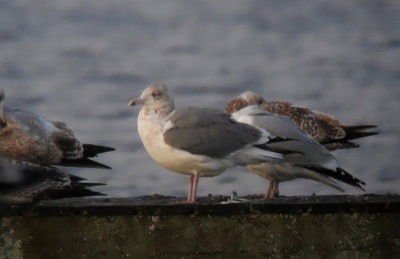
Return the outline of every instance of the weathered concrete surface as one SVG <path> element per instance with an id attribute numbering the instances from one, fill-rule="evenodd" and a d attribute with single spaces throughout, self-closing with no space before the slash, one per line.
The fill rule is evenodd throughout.
<path id="1" fill-rule="evenodd" d="M 180 258 L 269 258 L 400 258 L 400 221 L 399 196 L 365 196 L 355 197 L 337 196 L 323 197 L 314 197 L 283 197 L 271 202 L 221 205 L 214 202 L 191 206 L 173 205 L 158 205 L 157 199 L 146 201 L 147 205 L 138 205 L 140 199 L 110 199 L 106 204 L 104 199 L 90 199 L 66 201 L 50 201 L 27 208 L 9 209 L 0 219 L 0 258 L 135 258 L 139 257 Z M 279 211 L 279 207 L 283 207 L 284 213 Z M 225 207 L 229 213 L 223 213 Z M 130 203 L 132 210 L 127 210 Z M 121 206 L 119 211 L 117 203 Z M 364 201 L 364 206 L 359 205 Z"/>

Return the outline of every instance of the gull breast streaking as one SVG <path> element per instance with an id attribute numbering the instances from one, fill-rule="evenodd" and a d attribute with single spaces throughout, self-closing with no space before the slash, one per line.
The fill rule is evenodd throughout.
<path id="1" fill-rule="evenodd" d="M 288 102 L 282 101 L 267 101 L 260 96 L 250 91 L 246 91 L 229 102 L 226 107 L 227 113 L 232 113 L 250 105 L 258 105 L 269 112 L 286 116 L 293 122 L 313 138 L 330 150 L 352 148 L 360 147 L 358 144 L 353 142 L 352 140 L 378 134 L 376 131 L 366 131 L 378 127 L 375 125 L 354 125 L 350 126 L 344 125 L 337 119 L 330 115 L 311 110 L 307 108 L 295 106 Z"/>
<path id="2" fill-rule="evenodd" d="M 170 96 L 167 89 L 164 85 L 153 83 L 145 89 L 140 97 L 130 101 L 129 106 L 143 105 L 138 116 L 138 131 L 145 148 L 151 157 L 159 164 L 173 172 L 190 175 L 188 198 L 184 203 L 195 203 L 199 178 L 219 175 L 227 169 L 236 165 L 245 166 L 249 164 L 257 164 L 263 162 L 271 162 L 281 159 L 282 155 L 276 152 L 269 151 L 265 144 L 275 139 L 268 132 L 234 120 L 226 113 L 215 109 L 191 107 L 181 108 L 175 108 L 173 100 Z"/>
<path id="3" fill-rule="evenodd" d="M 269 144 L 269 149 L 284 152 L 284 150 L 288 150 L 283 159 L 279 161 L 270 163 L 262 163 L 255 165 L 248 165 L 248 169 L 253 172 L 270 181 L 269 187 L 264 195 L 263 199 L 272 198 L 279 194 L 279 182 L 290 180 L 297 178 L 306 178 L 321 182 L 339 190 L 344 191 L 331 178 L 341 181 L 364 190 L 360 185 L 365 185 L 365 183 L 351 175 L 341 168 L 334 156 L 323 146 L 293 123 L 286 117 L 271 113 L 256 105 L 251 105 L 232 113 L 233 118 L 241 122 L 265 129 L 272 134 L 287 140 L 285 142 Z"/>
<path id="4" fill-rule="evenodd" d="M 55 165 L 60 166 L 83 167 L 101 168 L 110 169 L 110 167 L 89 159 L 97 156 L 98 154 L 115 150 L 114 148 L 89 144 L 82 144 L 75 136 L 73 132 L 65 123 L 58 121 L 52 121 L 33 113 L 19 109 L 4 107 L 4 91 L 0 88 L 0 155 L 1 157 L 22 162 L 27 162 L 38 165 Z"/>

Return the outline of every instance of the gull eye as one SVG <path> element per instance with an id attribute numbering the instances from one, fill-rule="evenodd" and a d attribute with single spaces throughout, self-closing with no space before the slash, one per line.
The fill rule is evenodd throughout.
<path id="1" fill-rule="evenodd" d="M 156 91 L 152 93 L 152 96 L 155 98 L 159 98 L 161 96 L 161 92 L 160 91 Z"/>

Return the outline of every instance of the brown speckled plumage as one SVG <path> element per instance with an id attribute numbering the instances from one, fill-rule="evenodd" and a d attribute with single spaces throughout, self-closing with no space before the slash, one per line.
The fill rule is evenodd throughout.
<path id="1" fill-rule="evenodd" d="M 79 140 L 75 137 L 73 131 L 67 127 L 65 123 L 57 121 L 51 121 L 38 115 L 18 109 L 3 107 L 3 103 L 4 93 L 0 90 L 0 115 L 3 125 L 0 129 L 0 156 L 4 158 L 41 165 L 58 165 L 84 167 L 110 168 L 87 158 L 93 157 L 100 153 L 106 152 L 114 150 L 113 148 L 99 146 L 88 144 L 81 144 Z"/>
<path id="2" fill-rule="evenodd" d="M 4 157 L 20 161 L 25 161 L 40 165 L 45 164 L 56 164 L 61 163 L 62 153 L 52 142 L 49 138 L 45 139 L 34 138 L 30 138 L 29 136 L 22 134 L 19 128 L 13 127 L 8 127 L 0 131 L 0 137 L 1 141 L 0 150 L 0 155 Z"/>
<path id="3" fill-rule="evenodd" d="M 228 103 L 226 110 L 228 113 L 232 113 L 241 109 L 249 105 L 259 105 L 269 112 L 289 117 L 288 118 L 317 141 L 325 145 L 330 150 L 358 147 L 359 145 L 349 140 L 377 134 L 377 132 L 365 132 L 366 129 L 377 127 L 373 125 L 350 126 L 342 125 L 339 120 L 330 115 L 313 111 L 307 108 L 294 106 L 291 103 L 283 101 L 265 101 L 262 97 L 250 92 L 245 92 Z"/>

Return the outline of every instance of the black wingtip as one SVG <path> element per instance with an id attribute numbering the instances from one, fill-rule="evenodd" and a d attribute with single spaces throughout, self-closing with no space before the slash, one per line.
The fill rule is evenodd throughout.
<path id="1" fill-rule="evenodd" d="M 69 175 L 69 179 L 70 178 L 72 183 L 78 183 L 79 185 L 80 186 L 84 188 L 89 187 L 103 186 L 107 184 L 103 183 L 99 183 L 85 182 L 87 179 L 81 177 L 76 175 Z"/>
<path id="2" fill-rule="evenodd" d="M 278 143 L 283 142 L 292 141 L 295 139 L 288 138 L 277 136 L 271 136 L 270 138 L 269 136 L 269 141 L 266 143 L 269 144 Z"/>
<path id="3" fill-rule="evenodd" d="M 327 141 L 323 141 L 320 143 L 330 150 L 355 148 L 359 147 L 359 145 L 353 142 L 352 141 L 352 140 L 362 138 L 379 134 L 379 132 L 377 131 L 365 131 L 367 130 L 378 127 L 375 125 L 358 125 L 356 126 L 342 126 L 345 131 L 346 135 L 343 138 L 339 139 L 332 139 Z"/>
<path id="4" fill-rule="evenodd" d="M 57 163 L 58 166 L 73 167 L 91 168 L 106 169 L 112 169 L 112 168 L 108 166 L 95 161 L 87 158 L 83 158 L 79 159 L 62 159 L 62 160 L 58 165 Z"/>
<path id="5" fill-rule="evenodd" d="M 267 144 L 254 145 L 254 146 L 263 150 L 269 151 L 277 153 L 284 155 L 304 155 L 304 153 L 299 151 L 289 150 L 291 149 L 287 149 L 280 147 L 271 145 L 270 146 L 268 142 Z"/>
<path id="6" fill-rule="evenodd" d="M 338 167 L 337 169 L 336 167 L 336 173 L 331 177 L 344 182 L 350 185 L 360 188 L 361 190 L 365 191 L 365 189 L 360 185 L 366 185 L 365 182 L 355 177 L 346 171 L 342 168 Z"/>
<path id="7" fill-rule="evenodd" d="M 108 152 L 115 151 L 115 148 L 105 146 L 101 146 L 92 144 L 83 144 L 83 156 L 86 157 L 95 157 L 99 154 Z"/>
<path id="8" fill-rule="evenodd" d="M 367 131 L 365 130 L 376 129 L 377 127 L 377 125 L 356 125 L 354 126 L 343 126 L 344 131 L 345 129 L 346 137 L 343 139 L 347 140 L 351 140 L 365 137 L 379 134 L 379 132 L 377 131 Z"/>
<path id="9" fill-rule="evenodd" d="M 317 167 L 307 166 L 303 166 L 303 167 L 320 173 L 327 176 L 343 182 L 352 186 L 357 187 L 364 191 L 366 190 L 360 185 L 367 185 L 363 181 L 353 176 L 342 168 L 338 167 L 335 171 L 329 169 Z"/>
<path id="10" fill-rule="evenodd" d="M 376 128 L 379 126 L 375 125 L 355 125 L 351 126 L 344 126 L 342 127 L 346 130 L 353 131 L 364 131 L 368 129 Z"/>

